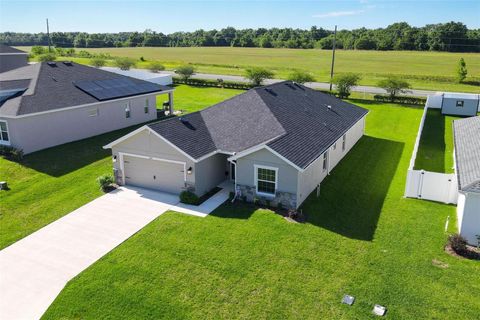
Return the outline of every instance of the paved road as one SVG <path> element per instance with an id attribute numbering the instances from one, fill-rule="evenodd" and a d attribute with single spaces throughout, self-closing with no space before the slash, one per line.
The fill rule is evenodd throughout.
<path id="1" fill-rule="evenodd" d="M 212 80 L 223 79 L 224 81 L 247 82 L 248 80 L 242 76 L 228 75 L 207 74 L 203 73 L 197 73 L 191 78 Z M 370 86 L 356 86 L 352 88 L 352 91 L 368 93 L 377 94 L 383 94 L 387 92 L 384 89 L 376 87 Z M 422 96 L 424 97 L 431 94 L 433 94 L 437 91 L 419 90 L 413 89 L 404 95 L 417 96 Z M 329 89 L 329 83 L 317 82 L 313 82 L 305 84 L 311 88 L 327 90 Z M 284 80 L 281 79 L 269 79 L 265 81 L 265 84 L 269 84 L 279 82 Z M 172 71 L 162 71 L 162 73 L 174 75 L 176 74 Z"/>

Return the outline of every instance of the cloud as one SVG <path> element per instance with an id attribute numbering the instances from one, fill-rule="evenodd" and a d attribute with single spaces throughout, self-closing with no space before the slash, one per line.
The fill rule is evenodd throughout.
<path id="1" fill-rule="evenodd" d="M 358 15 L 363 13 L 367 10 L 362 9 L 361 10 L 341 11 L 335 11 L 326 13 L 318 14 L 313 15 L 314 18 L 323 18 L 336 17 L 347 16 Z"/>

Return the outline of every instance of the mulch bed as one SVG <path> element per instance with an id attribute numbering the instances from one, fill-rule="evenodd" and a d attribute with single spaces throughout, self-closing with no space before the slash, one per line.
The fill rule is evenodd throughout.
<path id="1" fill-rule="evenodd" d="M 480 251 L 477 247 L 467 245 L 467 252 L 469 252 L 465 255 L 461 255 L 454 251 L 452 247 L 448 244 L 445 247 L 445 252 L 452 256 L 459 258 L 465 259 L 476 260 L 480 260 Z"/>

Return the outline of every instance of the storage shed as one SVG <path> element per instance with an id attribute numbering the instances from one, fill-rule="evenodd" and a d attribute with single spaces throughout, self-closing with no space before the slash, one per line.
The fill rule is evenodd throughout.
<path id="1" fill-rule="evenodd" d="M 479 94 L 457 93 L 443 93 L 441 101 L 441 110 L 442 114 L 448 115 L 469 116 L 476 116 L 479 111 L 480 105 L 479 107 L 480 96 Z"/>

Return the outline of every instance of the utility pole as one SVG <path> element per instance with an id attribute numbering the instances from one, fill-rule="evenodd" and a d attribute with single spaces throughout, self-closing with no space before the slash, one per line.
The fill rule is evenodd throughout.
<path id="1" fill-rule="evenodd" d="M 48 50 L 50 54 L 51 51 L 51 44 L 49 30 L 49 25 L 48 18 L 46 20 L 47 30 L 48 46 Z"/>
<path id="2" fill-rule="evenodd" d="M 333 77 L 334 71 L 335 53 L 336 45 L 336 41 L 337 25 L 335 25 L 334 36 L 332 50 L 332 61 L 331 66 L 330 83 L 330 92 L 332 91 Z"/>

